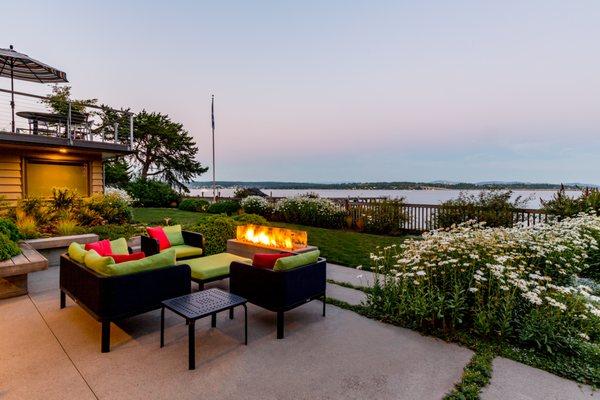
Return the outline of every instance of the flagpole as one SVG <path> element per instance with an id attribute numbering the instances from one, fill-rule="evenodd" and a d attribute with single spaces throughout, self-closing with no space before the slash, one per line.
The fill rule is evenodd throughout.
<path id="1" fill-rule="evenodd" d="M 215 135 L 214 137 L 215 130 L 214 107 L 214 94 L 211 97 L 211 115 L 212 137 L 212 180 L 213 198 L 213 202 L 216 202 L 216 196 L 215 163 Z"/>

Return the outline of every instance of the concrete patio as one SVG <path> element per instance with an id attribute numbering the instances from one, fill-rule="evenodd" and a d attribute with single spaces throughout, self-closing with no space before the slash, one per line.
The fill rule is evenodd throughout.
<path id="1" fill-rule="evenodd" d="M 230 321 L 225 313 L 219 316 L 217 329 L 210 329 L 210 318 L 197 322 L 197 367 L 195 371 L 187 370 L 187 331 L 182 318 L 167 312 L 165 348 L 159 349 L 159 310 L 126 320 L 112 327 L 111 353 L 100 354 L 100 325 L 69 299 L 66 309 L 60 310 L 58 304 L 58 267 L 30 275 L 30 295 L 0 301 L 0 396 L 4 399 L 121 399 L 176 398 L 243 399 L 439 399 L 452 388 L 472 354 L 469 350 L 406 330 L 367 319 L 348 311 L 329 305 L 326 319 L 320 315 L 321 303 L 313 302 L 292 311 L 286 319 L 286 339 L 275 340 L 275 314 L 253 306 L 249 306 L 249 346 L 243 346 L 243 317 Z"/>
<path id="2" fill-rule="evenodd" d="M 219 315 L 217 329 L 210 328 L 210 318 L 197 322 L 197 367 L 195 371 L 187 370 L 187 329 L 182 319 L 167 311 L 165 348 L 159 348 L 160 311 L 153 311 L 112 325 L 111 353 L 100 354 L 100 325 L 70 300 L 62 311 L 58 304 L 58 267 L 30 275 L 30 295 L 0 301 L 0 398 L 7 399 L 368 399 L 441 399 L 459 379 L 472 354 L 470 350 L 407 330 L 377 322 L 331 305 L 327 305 L 327 318 L 321 316 L 321 304 L 315 301 L 290 312 L 286 317 L 286 339 L 275 340 L 275 314 L 249 305 L 249 346 L 243 346 L 243 319 L 240 314 L 231 322 L 226 313 Z M 512 380 L 511 375 L 534 376 L 544 386 L 557 398 L 595 398 L 596 393 L 550 374 L 516 363 L 517 367 L 496 361 L 493 366 L 501 372 L 484 391 L 484 398 L 510 398 L 537 399 L 529 383 Z M 335 265 L 330 271 L 340 280 L 343 273 L 352 274 Z"/>

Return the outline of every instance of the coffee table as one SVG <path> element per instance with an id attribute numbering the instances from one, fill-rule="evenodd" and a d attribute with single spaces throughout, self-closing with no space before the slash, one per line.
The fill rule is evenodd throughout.
<path id="1" fill-rule="evenodd" d="M 166 300 L 162 302 L 161 313 L 161 324 L 160 347 L 164 347 L 164 314 L 166 308 L 186 319 L 188 326 L 188 334 L 189 370 L 195 369 L 195 321 L 199 319 L 211 315 L 211 326 L 216 328 L 216 316 L 218 312 L 229 310 L 230 319 L 233 319 L 233 309 L 240 305 L 244 307 L 244 335 L 244 343 L 246 346 L 248 342 L 247 313 L 247 300 L 237 295 L 225 292 L 219 289 L 214 288 L 171 299 Z"/>

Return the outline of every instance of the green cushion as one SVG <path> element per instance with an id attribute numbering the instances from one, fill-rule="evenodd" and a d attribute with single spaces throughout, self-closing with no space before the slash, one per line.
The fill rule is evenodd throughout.
<path id="1" fill-rule="evenodd" d="M 320 253 L 319 249 L 307 252 L 292 256 L 279 258 L 275 263 L 273 270 L 276 271 L 283 271 L 293 269 L 302 266 L 315 263 L 318 260 Z"/>
<path id="2" fill-rule="evenodd" d="M 171 226 L 167 226 L 163 227 L 163 229 L 172 246 L 177 246 L 186 244 L 184 242 L 184 240 L 182 234 L 182 229 L 181 225 L 175 225 Z"/>
<path id="3" fill-rule="evenodd" d="M 87 254 L 87 250 L 85 250 L 84 246 L 76 242 L 72 242 L 69 246 L 68 250 L 67 252 L 69 257 L 76 262 L 83 264 L 84 264 L 85 255 Z"/>
<path id="4" fill-rule="evenodd" d="M 101 274 L 108 275 L 107 271 L 110 264 L 115 265 L 114 259 L 111 257 L 105 257 L 101 256 L 94 250 L 89 250 L 85 255 L 84 260 L 86 267 L 87 267 Z"/>
<path id="5" fill-rule="evenodd" d="M 125 275 L 143 271 L 152 270 L 172 266 L 176 264 L 175 251 L 171 249 L 162 252 L 142 259 L 124 262 L 117 264 L 109 264 L 105 269 L 105 274 L 110 276 Z"/>
<path id="6" fill-rule="evenodd" d="M 118 239 L 111 241 L 110 242 L 110 243 L 112 254 L 119 255 L 129 254 L 128 247 L 127 240 L 124 238 L 118 238 Z"/>
<path id="7" fill-rule="evenodd" d="M 179 245 L 173 246 L 168 249 L 173 249 L 175 252 L 177 260 L 178 259 L 192 257 L 197 257 L 201 256 L 203 252 L 202 249 L 203 248 L 186 245 Z M 167 249 L 162 252 L 169 250 Z"/>
<path id="8" fill-rule="evenodd" d="M 228 275 L 231 262 L 235 261 L 245 263 L 250 265 L 252 264 L 252 260 L 227 253 L 218 254 L 176 262 L 178 265 L 183 264 L 189 265 L 191 269 L 192 278 L 197 279 L 204 280 L 220 276 Z"/>

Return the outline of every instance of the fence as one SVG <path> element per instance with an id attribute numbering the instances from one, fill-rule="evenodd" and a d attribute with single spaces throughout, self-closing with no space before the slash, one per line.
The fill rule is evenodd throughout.
<path id="1" fill-rule="evenodd" d="M 456 206 L 428 205 L 427 204 L 399 204 L 400 214 L 406 218 L 398 221 L 401 230 L 413 232 L 422 232 L 440 228 L 440 221 L 443 216 L 451 215 L 455 220 L 478 219 L 491 219 L 508 221 L 509 225 L 520 224 L 531 226 L 548 221 L 548 216 L 544 211 L 535 209 L 526 209 L 498 210 L 479 208 L 467 208 Z M 360 219 L 366 214 L 377 212 L 377 208 L 382 207 L 382 204 L 374 202 L 368 203 L 347 201 L 343 206 L 352 220 L 353 225 L 357 225 Z"/>

